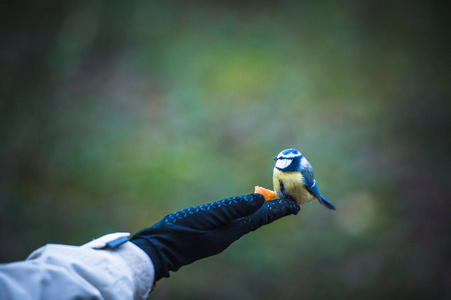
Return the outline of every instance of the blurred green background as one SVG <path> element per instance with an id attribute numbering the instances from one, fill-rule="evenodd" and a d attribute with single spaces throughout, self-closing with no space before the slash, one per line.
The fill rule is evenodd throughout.
<path id="1" fill-rule="evenodd" d="M 33 250 L 46 243 L 82 244 L 104 234 L 117 231 L 135 232 L 160 220 L 164 215 L 187 207 L 252 192 L 255 184 L 272 188 L 272 157 L 284 148 L 297 147 L 312 163 L 321 191 L 338 209 L 332 213 L 316 203 L 303 206 L 300 214 L 280 220 L 240 239 L 222 254 L 195 263 L 160 281 L 151 297 L 157 299 L 429 299 L 451 298 L 450 135 L 451 130 L 449 9 L 433 1 L 113 1 L 18 1 L 2 13 L 0 55 L 0 263 L 23 259 Z"/>

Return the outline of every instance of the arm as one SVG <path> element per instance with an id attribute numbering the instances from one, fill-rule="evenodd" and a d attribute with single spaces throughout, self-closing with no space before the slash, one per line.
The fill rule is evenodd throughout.
<path id="1" fill-rule="evenodd" d="M 188 208 L 169 215 L 153 226 L 138 232 L 128 241 L 129 233 L 118 233 L 104 236 L 80 247 L 49 244 L 33 252 L 26 261 L 0 265 L 0 299 L 67 299 L 78 298 L 101 299 L 145 299 L 152 289 L 154 282 L 164 277 L 169 277 L 169 271 L 176 271 L 181 267 L 200 259 L 220 253 L 238 239 L 244 235 L 289 214 L 297 214 L 300 207 L 290 200 L 275 200 L 264 204 L 264 197 L 258 193 L 244 196 L 230 198 L 204 205 Z"/>
<path id="2" fill-rule="evenodd" d="M 145 253 L 131 242 L 126 242 L 115 247 L 111 247 L 106 244 L 129 236 L 129 233 L 117 233 L 104 236 L 82 246 L 74 246 L 49 244 L 35 251 L 24 261 L 0 265 L 0 299 L 130 299 L 146 299 L 151 289 L 154 278 L 153 264 Z"/>

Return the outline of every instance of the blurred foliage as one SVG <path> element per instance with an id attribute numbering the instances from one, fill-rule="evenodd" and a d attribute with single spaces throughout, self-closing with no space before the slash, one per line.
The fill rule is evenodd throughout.
<path id="1" fill-rule="evenodd" d="M 451 296 L 450 141 L 450 61 L 449 18 L 446 7 L 432 1 L 313 1 L 143 1 L 111 2 L 96 0 L 92 1 L 16 2 L 1 16 L 0 75 L 0 262 L 24 259 L 34 249 L 46 243 L 80 244 L 112 231 L 135 232 L 158 221 L 164 215 L 186 207 L 252 192 L 254 184 L 271 187 L 273 156 L 286 147 L 296 147 L 311 160 L 322 193 L 337 206 L 337 212 L 329 212 L 316 203 L 304 206 L 299 216 L 286 218 L 244 237 L 220 255 L 200 261 L 160 281 L 151 299 L 319 299 L 342 298 L 355 299 L 426 298 L 443 299 Z"/>

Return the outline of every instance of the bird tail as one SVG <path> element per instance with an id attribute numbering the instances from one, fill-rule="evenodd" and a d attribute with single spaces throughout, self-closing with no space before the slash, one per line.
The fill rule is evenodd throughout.
<path id="1" fill-rule="evenodd" d="M 321 204 L 327 208 L 332 210 L 336 210 L 335 206 L 327 200 L 327 199 L 320 195 L 320 197 L 318 199 Z"/>

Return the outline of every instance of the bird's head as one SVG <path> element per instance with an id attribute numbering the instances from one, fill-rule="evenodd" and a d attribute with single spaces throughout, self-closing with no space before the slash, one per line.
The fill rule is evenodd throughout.
<path id="1" fill-rule="evenodd" d="M 300 165 L 302 154 L 296 149 L 290 148 L 292 149 L 287 149 L 280 152 L 277 156 L 273 158 L 276 161 L 275 166 L 278 169 L 285 172 L 292 172 L 299 171 L 300 169 Z"/>

